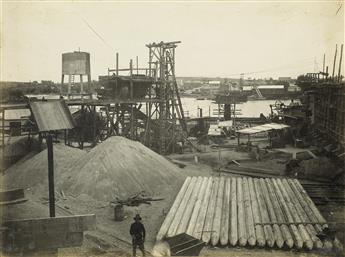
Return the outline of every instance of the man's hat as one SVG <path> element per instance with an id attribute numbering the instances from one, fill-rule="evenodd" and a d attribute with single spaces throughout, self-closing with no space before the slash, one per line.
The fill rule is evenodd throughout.
<path id="1" fill-rule="evenodd" d="M 134 220 L 141 220 L 142 219 L 139 214 L 136 214 L 135 218 L 134 216 Z"/>

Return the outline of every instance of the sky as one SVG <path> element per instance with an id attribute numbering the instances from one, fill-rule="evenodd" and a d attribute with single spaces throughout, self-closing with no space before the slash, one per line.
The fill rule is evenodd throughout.
<path id="1" fill-rule="evenodd" d="M 239 78 L 241 73 L 246 77 L 254 77 L 258 78 L 286 76 L 296 77 L 301 74 L 322 69 L 323 54 L 326 54 L 326 64 L 332 70 L 335 47 L 338 43 L 338 62 L 340 45 L 344 42 L 344 1 L 305 1 L 301 2 L 295 1 L 274 2 L 262 1 L 257 2 L 219 1 L 196 1 L 192 2 L 180 1 L 134 1 L 130 2 L 108 1 L 1 1 L 1 65 L 0 81 L 30 81 L 51 80 L 58 82 L 61 78 L 62 52 L 85 51 L 90 53 L 92 79 L 98 79 L 99 75 L 107 74 L 107 69 L 115 67 L 115 53 L 119 51 L 120 65 L 123 69 L 129 67 L 129 60 L 139 57 L 139 67 L 147 67 L 148 49 L 144 44 L 163 41 L 181 41 L 176 51 L 176 76 L 232 77 Z"/>

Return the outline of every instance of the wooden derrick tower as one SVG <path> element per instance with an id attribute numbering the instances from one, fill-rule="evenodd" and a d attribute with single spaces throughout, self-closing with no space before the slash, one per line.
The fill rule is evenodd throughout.
<path id="1" fill-rule="evenodd" d="M 187 136 L 187 126 L 184 118 L 184 114 L 175 75 L 175 50 L 179 41 L 167 42 L 153 43 L 146 45 L 149 49 L 149 66 L 150 76 L 154 78 L 154 87 L 156 92 L 156 96 L 160 101 L 153 103 L 149 103 L 149 112 L 157 112 L 159 115 L 159 152 L 163 154 L 174 151 L 174 147 L 178 141 Z"/>

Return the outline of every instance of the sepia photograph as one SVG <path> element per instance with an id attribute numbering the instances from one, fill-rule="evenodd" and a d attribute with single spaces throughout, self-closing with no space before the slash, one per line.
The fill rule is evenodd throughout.
<path id="1" fill-rule="evenodd" d="M 128 0 L 0 0 L 0 257 L 123 257 L 152 256 L 289 257 L 318 257 L 345 256 L 345 71 L 344 56 L 345 0 Z"/>

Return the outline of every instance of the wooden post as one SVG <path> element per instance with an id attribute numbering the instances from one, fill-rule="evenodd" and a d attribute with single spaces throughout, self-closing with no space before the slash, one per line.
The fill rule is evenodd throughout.
<path id="1" fill-rule="evenodd" d="M 1 134 L 2 138 L 2 163 L 0 163 L 1 167 L 2 167 L 1 171 L 3 172 L 5 169 L 5 146 L 6 148 L 5 143 L 5 109 L 3 109 L 2 112 L 2 132 L 1 130 L 2 136 Z"/>
<path id="2" fill-rule="evenodd" d="M 130 98 L 132 101 L 133 97 L 133 87 L 134 89 L 133 82 L 133 77 L 132 79 L 133 71 L 133 62 L 131 58 L 130 63 Z"/>
<path id="3" fill-rule="evenodd" d="M 337 55 L 337 44 L 336 47 L 334 59 L 333 68 L 332 75 L 332 79 L 334 79 L 335 68 Z"/>
<path id="4" fill-rule="evenodd" d="M 96 146 L 97 143 L 96 138 L 96 106 L 94 105 L 92 110 L 93 112 L 93 146 Z"/>
<path id="5" fill-rule="evenodd" d="M 341 82 L 341 66 L 342 62 L 343 48 L 343 44 L 341 45 L 340 56 L 339 66 L 338 75 L 338 82 Z"/>
<path id="6" fill-rule="evenodd" d="M 83 80 L 83 75 L 80 75 L 80 91 L 82 95 L 82 98 L 84 93 Z"/>
<path id="7" fill-rule="evenodd" d="M 118 77 L 119 73 L 119 55 L 120 54 L 116 53 L 116 74 Z"/>
<path id="8" fill-rule="evenodd" d="M 60 92 L 60 96 L 64 95 L 63 94 L 63 89 L 64 79 L 64 75 L 63 73 L 61 79 Z"/>
<path id="9" fill-rule="evenodd" d="M 48 176 L 49 196 L 49 209 L 50 217 L 55 217 L 55 198 L 54 179 L 54 165 L 53 150 L 53 146 L 52 135 L 50 134 L 48 134 L 46 139 L 48 154 Z"/>
<path id="10" fill-rule="evenodd" d="M 325 53 L 323 56 L 323 69 L 322 70 L 324 74 L 325 71 Z"/>

